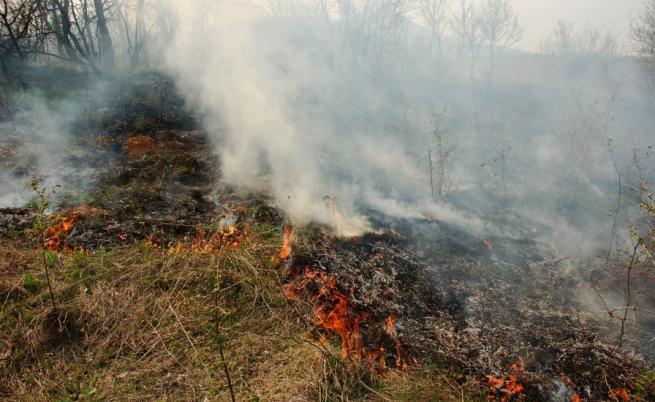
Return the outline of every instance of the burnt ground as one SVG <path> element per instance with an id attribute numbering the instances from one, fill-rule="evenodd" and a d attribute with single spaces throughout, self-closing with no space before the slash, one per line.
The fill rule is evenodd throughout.
<path id="1" fill-rule="evenodd" d="M 298 282 L 306 270 L 333 278 L 337 289 L 348 298 L 350 308 L 346 317 L 359 325 L 362 345 L 377 372 L 382 357 L 385 367 L 415 371 L 426 365 L 448 371 L 459 385 L 467 384 L 487 394 L 487 374 L 504 380 L 515 374 L 524 388 L 519 398 L 538 401 L 566 401 L 578 395 L 584 400 L 620 400 L 619 392 L 622 388 L 639 400 L 655 398 L 653 387 L 645 379 L 650 365 L 624 347 L 619 348 L 603 335 L 602 323 L 578 309 L 575 298 L 581 276 L 573 274 L 569 262 L 529 235 L 480 239 L 436 221 L 395 221 L 379 218 L 380 233 L 351 239 L 335 238 L 327 228 L 311 226 L 297 230 L 292 259 L 287 264 L 286 283 Z M 52 225 L 73 214 L 76 224 L 62 236 L 61 249 L 100 251 L 145 241 L 157 248 L 170 248 L 178 242 L 190 243 L 201 232 L 216 230 L 221 225 L 251 226 L 270 225 L 282 232 L 282 213 L 268 206 L 264 196 L 236 194 L 221 184 L 213 143 L 164 77 L 155 75 L 141 78 L 141 83 L 113 89 L 117 94 L 107 106 L 94 108 L 74 124 L 71 145 L 57 157 L 66 172 L 92 172 L 86 181 L 78 180 L 58 193 L 50 219 Z M 0 209 L 0 237 L 20 242 L 29 238 L 35 211 L 28 206 Z M 21 159 L 18 135 L 9 135 L 1 146 L 3 172 L 18 180 L 27 180 L 32 174 L 30 160 Z M 306 301 L 313 301 L 321 290 L 316 282 L 306 281 L 298 284 Z M 307 321 L 317 320 L 311 309 L 299 311 Z M 338 343 L 332 331 L 314 328 Z M 497 396 L 513 397 L 503 388 Z M 511 369 L 523 360 L 525 367 Z"/>
<path id="2" fill-rule="evenodd" d="M 313 271 L 322 271 L 336 279 L 342 293 L 349 295 L 354 315 L 366 313 L 360 323 L 364 344 L 377 348 L 383 346 L 387 352 L 387 361 L 394 365 L 395 343 L 400 343 L 402 359 L 412 365 L 413 357 L 468 376 L 484 378 L 486 374 L 501 378 L 516 374 L 511 365 L 524 364 L 518 375 L 527 400 L 570 400 L 576 394 L 584 400 L 608 400 L 613 390 L 633 387 L 649 364 L 626 349 L 619 349 L 614 341 L 602 336 L 603 330 L 594 315 L 582 312 L 575 300 L 580 276 L 565 268 L 567 259 L 544 258 L 544 246 L 533 239 L 491 238 L 485 243 L 453 228 L 435 222 L 397 222 L 392 233 L 369 235 L 355 239 L 333 239 L 320 230 L 311 230 L 294 257 L 292 270 L 307 266 Z M 385 328 L 385 320 L 392 315 L 397 316 L 392 332 Z M 305 291 L 310 295 L 317 293 L 308 286 Z"/>

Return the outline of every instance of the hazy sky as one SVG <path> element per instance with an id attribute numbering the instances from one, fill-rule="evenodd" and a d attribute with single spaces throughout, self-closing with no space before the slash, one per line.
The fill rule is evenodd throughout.
<path id="1" fill-rule="evenodd" d="M 628 29 L 631 19 L 642 10 L 643 0 L 511 0 L 521 23 L 525 28 L 524 38 L 517 46 L 526 50 L 538 50 L 541 42 L 554 28 L 559 20 L 573 23 L 577 26 L 582 26 L 587 23 L 593 26 L 616 32 L 622 40 L 627 37 Z"/>

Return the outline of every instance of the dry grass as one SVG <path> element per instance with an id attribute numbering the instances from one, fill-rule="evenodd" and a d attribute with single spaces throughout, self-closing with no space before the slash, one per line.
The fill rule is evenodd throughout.
<path id="1" fill-rule="evenodd" d="M 273 264 L 270 257 L 278 251 L 280 233 L 269 227 L 260 227 L 237 248 L 211 254 L 184 252 L 176 254 L 152 250 L 146 244 L 136 244 L 88 254 L 81 252 L 64 253 L 52 274 L 58 314 L 54 314 L 48 303 L 47 293 L 37 251 L 14 243 L 0 246 L 0 377 L 0 400 L 199 400 L 230 400 L 217 346 L 222 344 L 238 401 L 280 401 L 388 399 L 397 400 L 408 392 L 404 384 L 411 381 L 406 374 L 387 373 L 381 376 L 353 363 L 340 361 L 330 353 L 338 351 L 339 345 L 323 347 L 314 340 L 315 331 L 285 299 L 279 285 L 280 268 Z M 426 378 L 420 389 L 435 388 L 434 392 L 451 393 L 441 380 L 431 382 Z"/>

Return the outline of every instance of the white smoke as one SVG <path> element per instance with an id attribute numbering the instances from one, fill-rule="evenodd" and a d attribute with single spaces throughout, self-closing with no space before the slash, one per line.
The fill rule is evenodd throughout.
<path id="1" fill-rule="evenodd" d="M 205 19 L 202 32 L 191 24 L 183 23 L 168 54 L 167 65 L 177 78 L 185 92 L 205 113 L 207 127 L 215 137 L 221 161 L 221 181 L 245 188 L 270 191 L 278 203 L 294 221 L 301 223 L 312 220 L 336 226 L 327 198 L 333 201 L 344 220 L 338 224 L 344 233 L 359 233 L 371 229 L 362 209 L 372 207 L 394 216 L 421 217 L 419 206 L 429 199 L 427 168 L 406 155 L 403 134 L 390 128 L 388 123 L 399 108 L 392 98 L 398 88 L 388 80 L 397 78 L 388 72 L 399 66 L 376 70 L 371 59 L 344 49 L 344 41 L 353 44 L 352 38 L 333 31 L 344 27 L 312 16 L 241 18 L 239 8 L 233 18 Z M 187 21 L 199 21 L 203 9 L 184 6 L 179 11 Z"/>
<path id="2" fill-rule="evenodd" d="M 594 206 L 584 230 L 600 227 L 588 222 L 603 215 L 605 206 L 611 206 L 615 174 L 608 164 L 607 138 L 624 139 L 629 132 L 638 147 L 645 143 L 644 122 L 650 119 L 639 76 L 630 60 L 617 58 L 610 63 L 590 56 L 530 55 L 506 49 L 498 50 L 494 75 L 484 52 L 469 60 L 456 40 L 445 38 L 442 59 L 428 51 L 430 33 L 418 26 L 407 10 L 395 8 L 392 1 L 353 2 L 347 10 L 331 2 L 276 2 L 276 14 L 254 6 L 219 5 L 200 1 L 175 4 L 180 23 L 163 63 L 194 108 L 201 110 L 205 127 L 213 137 L 221 163 L 221 181 L 244 189 L 269 192 L 295 223 L 314 221 L 337 227 L 344 233 L 361 233 L 371 229 L 367 216 L 370 209 L 400 218 L 431 217 L 481 234 L 490 227 L 481 217 L 508 208 L 508 201 L 539 221 L 558 222 L 563 219 L 582 222 L 577 213 L 562 219 L 560 201 L 570 199 L 581 200 L 588 189 L 602 205 Z M 427 155 L 429 148 L 434 153 L 431 121 L 436 117 L 457 143 L 457 164 L 450 173 L 478 217 L 432 200 Z M 602 123 L 600 132 L 594 125 L 579 125 L 569 116 Z M 575 97 L 596 108 L 571 109 Z M 589 149 L 587 158 L 572 157 L 578 149 Z M 623 167 L 631 164 L 625 148 L 621 160 Z M 335 205 L 342 218 L 338 224 L 330 205 Z M 574 182 L 573 171 L 588 182 Z M 496 196 L 479 195 L 483 192 L 496 192 Z M 569 184 L 582 189 L 570 192 Z"/>

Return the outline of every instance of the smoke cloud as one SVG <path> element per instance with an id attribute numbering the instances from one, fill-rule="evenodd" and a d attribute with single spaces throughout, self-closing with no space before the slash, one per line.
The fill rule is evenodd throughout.
<path id="1" fill-rule="evenodd" d="M 240 188 L 268 192 L 295 223 L 315 221 L 337 227 L 342 234 L 358 234 L 372 229 L 367 213 L 370 209 L 399 218 L 432 218 L 480 233 L 493 227 L 479 218 L 485 214 L 511 209 L 559 233 L 599 232 L 596 218 L 588 220 L 563 211 L 565 202 L 591 192 L 603 205 L 590 205 L 590 216 L 604 216 L 613 201 L 615 175 L 606 146 L 609 138 L 629 139 L 631 146 L 643 146 L 648 138 L 633 122 L 643 122 L 648 104 L 640 87 L 641 73 L 630 60 L 611 57 L 598 41 L 583 53 L 560 53 L 555 39 L 548 54 L 534 55 L 498 48 L 490 59 L 486 47 L 466 48 L 453 37 L 445 37 L 440 56 L 432 50 L 429 32 L 391 2 L 352 3 L 351 9 L 340 9 L 335 5 L 276 3 L 275 12 L 251 7 L 227 6 L 208 9 L 201 2 L 176 6 L 181 25 L 169 49 L 164 66 L 175 76 L 187 98 L 203 112 L 206 129 L 213 135 L 221 163 L 221 181 Z M 433 202 L 428 152 L 439 157 L 434 133 L 445 132 L 455 145 L 456 162 L 448 172 L 455 190 Z M 613 151 L 621 166 L 629 166 L 628 146 Z"/>

